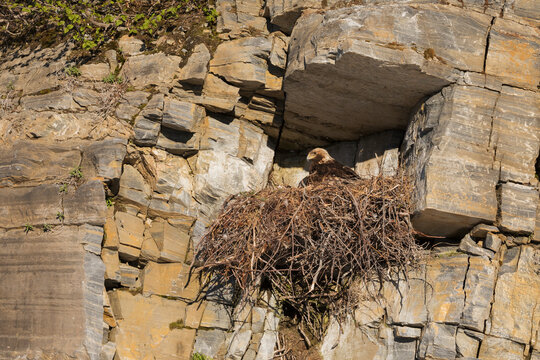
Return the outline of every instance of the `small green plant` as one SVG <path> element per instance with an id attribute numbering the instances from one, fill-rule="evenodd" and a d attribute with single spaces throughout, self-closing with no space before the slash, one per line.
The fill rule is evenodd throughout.
<path id="1" fill-rule="evenodd" d="M 74 77 L 77 77 L 81 75 L 81 73 L 79 69 L 77 67 L 73 66 L 71 67 L 67 67 L 65 70 L 66 75 Z"/>
<path id="2" fill-rule="evenodd" d="M 50 232 L 52 229 L 52 225 L 48 224 L 44 224 L 43 227 L 43 232 Z"/>
<path id="3" fill-rule="evenodd" d="M 14 82 L 13 81 L 9 81 L 7 85 L 6 84 L 6 89 L 9 91 L 13 91 L 15 89 L 14 84 Z"/>
<path id="4" fill-rule="evenodd" d="M 81 179 L 83 176 L 83 175 L 82 171 L 80 167 L 75 167 L 77 168 L 72 169 L 69 174 L 72 177 L 77 179 Z"/>
<path id="5" fill-rule="evenodd" d="M 114 206 L 114 199 L 111 197 L 107 197 L 106 200 L 106 205 L 108 208 Z"/>
<path id="6" fill-rule="evenodd" d="M 211 26 L 215 26 L 217 23 L 217 19 L 219 15 L 219 13 L 215 8 L 203 7 L 203 12 L 205 16 L 206 22 Z"/>
<path id="7" fill-rule="evenodd" d="M 171 330 L 176 329 L 180 329 L 184 328 L 184 323 L 183 319 L 180 319 L 174 322 L 171 322 L 169 325 L 169 329 Z"/>
<path id="8" fill-rule="evenodd" d="M 69 184 L 65 183 L 60 186 L 59 191 L 61 193 L 63 193 L 67 192 L 68 186 L 68 185 Z"/>
<path id="9" fill-rule="evenodd" d="M 113 73 L 111 73 L 103 79 L 104 84 L 105 83 L 112 84 L 118 83 L 116 84 L 121 84 L 123 83 L 123 79 L 115 74 Z"/>
<path id="10" fill-rule="evenodd" d="M 58 213 L 57 211 L 56 218 L 56 219 L 62 222 L 63 222 L 65 217 L 64 218 L 64 213 L 59 211 Z"/>
<path id="11" fill-rule="evenodd" d="M 193 354 L 191 360 L 212 360 L 212 358 L 198 352 L 197 352 Z"/>
<path id="12" fill-rule="evenodd" d="M 24 229 L 24 231 L 26 234 L 30 232 L 31 231 L 33 231 L 33 225 L 27 224 L 25 224 Z"/>

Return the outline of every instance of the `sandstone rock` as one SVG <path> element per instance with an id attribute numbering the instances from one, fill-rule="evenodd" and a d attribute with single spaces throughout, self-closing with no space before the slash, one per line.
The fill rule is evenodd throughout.
<path id="1" fill-rule="evenodd" d="M 484 224 L 478 224 L 469 233 L 471 237 L 476 238 L 485 238 L 487 237 L 489 233 L 498 233 L 499 229 L 495 226 Z"/>
<path id="2" fill-rule="evenodd" d="M 196 302 L 198 303 L 189 304 L 186 309 L 186 319 L 185 323 L 186 327 L 197 329 L 200 325 L 201 320 L 206 306 L 206 302 Z"/>
<path id="3" fill-rule="evenodd" d="M 255 360 L 272 360 L 274 357 L 274 351 L 276 346 L 277 340 L 277 332 L 271 331 L 265 331 L 261 339 Z"/>
<path id="4" fill-rule="evenodd" d="M 518 233 L 529 234 L 534 232 L 536 224 L 536 215 L 539 195 L 538 190 L 532 187 L 508 182 L 500 185 L 498 191 L 498 196 L 500 200 L 500 210 L 497 221 L 499 227 L 504 230 L 509 232 Z"/>
<path id="5" fill-rule="evenodd" d="M 132 84 L 135 88 L 143 88 L 148 85 L 159 85 L 170 84 L 177 69 L 181 61 L 181 57 L 166 55 L 162 53 L 156 53 L 158 54 L 132 56 L 127 59 L 120 73 L 121 76 Z"/>
<path id="6" fill-rule="evenodd" d="M 480 340 L 478 339 L 478 335 L 466 330 L 458 329 L 456 336 L 456 351 L 458 356 L 465 358 L 476 358 L 479 349 L 480 341 L 483 337 L 482 335 Z M 475 335 L 471 336 L 471 333 Z"/>
<path id="7" fill-rule="evenodd" d="M 164 296 L 176 297 L 192 301 L 197 298 L 199 290 L 198 281 L 193 274 L 191 280 L 188 285 L 189 273 L 189 266 L 182 264 L 160 264 L 153 262 L 149 262 L 143 272 L 143 295 L 152 295 L 152 294 Z"/>
<path id="8" fill-rule="evenodd" d="M 73 100 L 79 105 L 83 107 L 89 107 L 97 105 L 103 100 L 100 94 L 94 90 L 82 88 L 76 88 L 73 92 Z"/>
<path id="9" fill-rule="evenodd" d="M 426 267 L 423 266 L 416 272 L 408 274 L 408 281 L 405 281 L 405 277 L 399 273 L 399 278 L 393 279 L 393 281 L 384 283 L 383 291 L 389 323 L 398 323 L 403 325 L 422 326 L 427 322 L 428 314 L 426 306 L 426 295 L 431 296 L 432 290 L 426 287 Z"/>
<path id="10" fill-rule="evenodd" d="M 116 223 L 114 219 L 114 207 L 109 207 L 107 210 L 106 220 L 103 228 L 104 230 L 104 237 L 103 248 L 114 250 L 118 250 L 119 241 L 118 232 L 116 227 Z"/>
<path id="11" fill-rule="evenodd" d="M 47 182 L 59 179 L 69 174 L 69 172 L 81 162 L 81 155 L 79 150 L 73 150 L 69 148 L 58 145 L 43 144 L 26 141 L 19 141 L 9 147 L 7 146 L 0 150 L 0 186 L 6 186 L 25 182 L 26 186 Z"/>
<path id="12" fill-rule="evenodd" d="M 377 300 L 364 300 L 359 302 L 357 307 L 354 312 L 354 319 L 358 327 L 359 326 L 367 325 L 370 326 L 375 326 L 382 321 L 382 319 L 385 314 L 385 310 L 383 306 L 381 306 L 381 303 L 378 298 Z M 404 332 L 400 330 L 400 334 L 404 335 Z M 415 329 L 413 328 L 407 328 L 405 329 Z"/>
<path id="13" fill-rule="evenodd" d="M 57 90 L 46 93 L 42 95 L 28 96 L 21 98 L 21 106 L 28 110 L 44 111 L 42 110 L 72 110 L 75 106 L 73 99 L 71 95 L 61 90 Z"/>
<path id="14" fill-rule="evenodd" d="M 490 251 L 481 247 L 473 240 L 469 234 L 467 234 L 460 242 L 459 250 L 465 253 L 466 253 L 478 256 L 482 256 L 490 259 L 492 258 L 494 254 Z"/>
<path id="15" fill-rule="evenodd" d="M 145 104 L 148 102 L 149 93 L 144 91 L 128 91 L 128 92 L 123 93 L 121 102 L 129 105 L 136 108 L 140 109 Z"/>
<path id="16" fill-rule="evenodd" d="M 140 114 L 147 119 L 155 121 L 161 121 L 163 115 L 164 99 L 164 94 L 154 94 L 147 104 L 141 112 Z"/>
<path id="17" fill-rule="evenodd" d="M 279 101 L 260 95 L 254 95 L 247 104 L 244 102 L 239 102 L 235 108 L 235 116 L 240 119 L 249 121 L 258 125 L 265 129 L 268 134 L 269 132 L 269 127 L 279 129 L 283 121 L 282 117 L 283 113 L 283 108 Z"/>
<path id="18" fill-rule="evenodd" d="M 190 242 L 190 236 L 188 232 L 182 231 L 166 222 L 161 220 L 157 220 L 152 223 L 149 231 L 153 239 L 156 244 L 160 254 L 159 261 L 166 262 L 185 262 Z"/>
<path id="19" fill-rule="evenodd" d="M 0 326 L 0 358 L 13 359 L 23 355 L 29 350 L 55 350 L 70 356 L 82 356 L 86 351 L 90 359 L 97 359 L 101 350 L 103 311 L 103 286 L 104 266 L 98 257 L 85 251 L 80 243 L 78 228 L 66 226 L 52 232 L 31 232 L 25 235 L 23 231 L 17 230 L 1 233 L 0 237 L 3 245 L 0 250 L 1 270 L 0 285 L 3 290 L 0 296 L 0 303 L 3 310 L 0 315 L 2 326 Z"/>
<path id="20" fill-rule="evenodd" d="M 216 8 L 220 15 L 217 21 L 217 30 L 221 38 L 235 38 L 240 36 L 251 35 L 254 33 L 262 34 L 267 33 L 267 27 L 266 20 L 260 15 L 263 3 L 263 0 L 218 0 L 216 3 Z"/>
<path id="21" fill-rule="evenodd" d="M 539 94 L 507 86 L 502 86 L 493 115 L 493 122 L 491 130 L 490 143 L 497 150 L 494 155 L 494 166 L 500 169 L 500 181 L 510 181 L 525 184 L 534 184 L 535 178 L 535 170 L 534 166 L 540 147 L 540 124 L 538 120 L 540 96 Z M 521 149 L 516 152 L 516 148 Z"/>
<path id="22" fill-rule="evenodd" d="M 479 331 L 484 331 L 484 325 L 490 314 L 491 306 L 493 299 L 493 294 L 495 286 L 496 274 L 495 266 L 489 261 L 485 259 L 477 257 L 469 257 L 469 265 L 464 284 L 465 300 L 462 317 L 460 323 L 462 326 Z"/>
<path id="23" fill-rule="evenodd" d="M 418 351 L 420 359 L 435 359 L 439 360 L 448 359 L 448 360 L 456 358 L 456 326 L 452 325 L 433 323 L 429 323 L 424 331 L 419 347 Z"/>
<path id="24" fill-rule="evenodd" d="M 227 82 L 246 90 L 254 90 L 263 86 L 266 80 L 267 60 L 271 50 L 271 41 L 263 37 L 255 37 L 253 38 L 245 38 L 226 42 L 219 45 L 215 52 L 214 57 L 210 62 L 210 72 L 220 77 L 223 77 Z"/>
<path id="25" fill-rule="evenodd" d="M 435 234 L 445 236 L 458 236 L 464 234 L 478 222 L 495 222 L 497 207 L 495 188 L 498 179 L 498 172 L 493 169 L 494 150 L 486 151 L 490 143 L 490 132 L 492 120 L 492 113 L 496 103 L 497 93 L 488 90 L 466 86 L 454 86 L 445 89 L 425 102 L 414 115 L 402 146 L 403 162 L 414 182 L 414 202 L 415 214 L 413 220 L 415 228 L 427 234 Z M 446 175 L 451 171 L 451 176 Z"/>
<path id="26" fill-rule="evenodd" d="M 79 227 L 79 233 L 78 237 L 81 244 L 86 251 L 94 254 L 100 257 L 101 253 L 101 246 L 104 234 L 102 226 L 93 226 L 88 224 L 84 224 Z"/>
<path id="27" fill-rule="evenodd" d="M 88 161 L 95 170 L 95 175 L 103 178 L 107 180 L 118 180 L 122 172 L 122 165 L 126 152 L 127 139 L 118 138 L 109 138 L 104 140 L 95 142 L 84 149 L 84 154 L 83 161 Z"/>
<path id="28" fill-rule="evenodd" d="M 116 50 L 112 49 L 104 52 L 104 55 L 107 60 L 109 64 L 109 68 L 111 73 L 115 72 L 118 66 L 118 62 L 117 57 Z"/>
<path id="29" fill-rule="evenodd" d="M 468 257 L 464 255 L 456 255 L 449 257 L 441 257 L 437 259 L 429 259 L 427 267 L 426 277 L 426 281 L 429 285 L 426 291 L 426 300 L 429 320 L 434 322 L 459 323 L 462 316 L 465 299 L 465 294 L 463 286 L 466 276 L 468 264 Z M 422 299 L 417 300 L 422 302 Z"/>
<path id="30" fill-rule="evenodd" d="M 403 132 L 399 131 L 388 131 L 363 137 L 358 142 L 358 149 L 356 157 L 355 171 L 363 178 L 369 178 L 381 174 L 384 176 L 394 176 L 397 172 L 399 161 L 399 147 L 403 138 Z"/>
<path id="31" fill-rule="evenodd" d="M 328 6 L 336 5 L 337 1 L 335 0 L 326 1 L 320 0 L 289 0 L 285 1 L 281 0 L 267 0 L 265 8 L 265 15 L 270 18 L 270 22 L 278 27 L 283 31 L 287 33 L 291 32 L 297 20 L 305 9 L 322 9 Z"/>
<path id="32" fill-rule="evenodd" d="M 287 94 L 285 120 L 290 128 L 306 132 L 316 137 L 338 140 L 356 140 L 362 135 L 390 129 L 405 128 L 410 111 L 422 98 L 435 92 L 457 79 L 457 71 L 451 67 L 481 72 L 483 68 L 483 56 L 485 48 L 485 36 L 491 20 L 488 16 L 454 8 L 431 5 L 406 6 L 381 5 L 374 7 L 351 7 L 328 12 L 324 15 L 316 13 L 307 14 L 299 20 L 291 37 L 288 65 L 283 87 Z M 433 32 L 434 27 L 438 29 L 437 34 L 446 34 L 440 37 Z M 414 25 L 406 20 L 414 17 Z M 385 87 L 389 83 L 393 83 L 391 88 Z"/>
<path id="33" fill-rule="evenodd" d="M 144 49 L 144 44 L 142 40 L 132 37 L 128 35 L 123 35 L 118 41 L 118 46 L 122 53 L 128 56 L 137 55 L 141 53 Z"/>
<path id="34" fill-rule="evenodd" d="M 491 312 L 491 324 L 490 335 L 508 339 L 527 345 L 531 340 L 531 333 L 533 328 L 537 327 L 535 315 L 536 300 L 540 295 L 540 281 L 537 274 L 539 251 L 529 246 L 523 246 L 520 255 L 519 251 L 512 253 L 508 250 L 509 256 L 505 256 L 496 283 L 494 300 Z M 484 342 L 481 347 L 481 354 L 484 347 Z M 489 351 L 484 348 L 484 352 Z"/>
<path id="35" fill-rule="evenodd" d="M 64 217 L 63 224 L 81 224 L 90 223 L 88 224 L 103 226 L 106 220 L 106 215 L 107 209 L 105 201 L 105 194 L 102 182 L 98 180 L 90 180 L 79 186 L 74 193 L 69 193 L 63 197 L 62 205 Z M 84 203 L 84 207 L 80 206 Z M 58 212 L 54 212 L 55 216 Z"/>
<path id="36" fill-rule="evenodd" d="M 119 255 L 122 260 L 127 261 L 137 261 L 139 258 L 141 254 L 141 249 L 133 247 L 128 245 L 120 244 L 118 250 Z"/>
<path id="37" fill-rule="evenodd" d="M 287 54 L 289 43 L 289 37 L 280 32 L 275 32 L 270 35 L 272 42 L 272 46 L 271 51 L 269 57 L 270 64 L 280 69 L 285 70 L 287 63 Z"/>
<path id="38" fill-rule="evenodd" d="M 172 130 L 170 129 L 162 128 L 161 132 L 160 132 L 156 146 L 159 148 L 166 150 L 172 154 L 184 156 L 189 156 L 195 154 L 199 149 L 199 142 L 200 138 L 199 133 L 190 133 Z"/>
<path id="39" fill-rule="evenodd" d="M 251 313 L 252 318 L 251 321 L 251 326 L 253 333 L 257 334 L 258 333 L 262 333 L 264 330 L 264 326 L 267 312 L 266 309 L 259 307 L 253 307 Z"/>
<path id="40" fill-rule="evenodd" d="M 211 111 L 221 113 L 231 112 L 240 98 L 239 93 L 239 88 L 230 85 L 211 73 L 208 73 L 204 81 L 202 96 L 200 102 L 206 108 Z"/>
<path id="41" fill-rule="evenodd" d="M 490 30 L 489 37 L 489 46 L 486 57 L 485 73 L 501 77 L 505 83 L 521 87 L 532 89 L 536 88 L 540 74 L 540 61 L 538 55 L 540 39 L 533 27 L 521 25 L 515 22 L 500 18 L 496 18 Z M 520 56 L 515 56 L 517 52 Z"/>
<path id="42" fill-rule="evenodd" d="M 379 345 L 370 339 L 368 334 L 367 334 L 355 326 L 354 322 L 349 319 L 340 326 L 333 318 L 330 323 L 326 334 L 321 345 L 320 352 L 325 360 L 353 359 L 353 356 L 363 359 L 374 359 L 379 349 Z"/>
<path id="43" fill-rule="evenodd" d="M 164 160 L 157 163 L 156 165 L 157 175 L 157 179 L 155 187 L 158 192 L 162 194 L 172 194 L 179 189 L 183 189 L 188 192 L 191 192 L 193 187 L 191 169 L 188 163 L 188 161 L 183 158 L 175 156 L 167 156 Z"/>
<path id="44" fill-rule="evenodd" d="M 80 67 L 81 77 L 86 80 L 95 81 L 101 81 L 110 74 L 110 69 L 108 64 L 104 63 L 96 63 L 94 64 L 85 64 Z"/>
<path id="45" fill-rule="evenodd" d="M 207 48 L 204 44 L 199 44 L 193 48 L 193 52 L 189 58 L 185 66 L 180 70 L 179 81 L 197 85 L 202 85 L 204 81 L 207 71 L 207 65 L 211 58 L 210 53 Z"/>
<path id="46" fill-rule="evenodd" d="M 524 360 L 524 345 L 505 339 L 491 336 L 486 336 L 480 345 L 479 358 L 483 360 L 497 360 L 501 359 L 514 360 Z"/>
<path id="47" fill-rule="evenodd" d="M 265 77 L 265 83 L 264 87 L 257 90 L 256 92 L 263 95 L 281 100 L 285 99 L 284 98 L 283 85 L 283 76 L 280 71 L 271 70 L 273 71 L 267 71 Z"/>
<path id="48" fill-rule="evenodd" d="M 121 263 L 119 266 L 119 280 L 120 284 L 124 287 L 133 288 L 137 288 L 139 284 L 138 280 L 139 278 L 140 272 L 138 268 Z"/>
<path id="49" fill-rule="evenodd" d="M 259 129 L 253 125 L 237 120 L 226 123 L 207 117 L 207 126 L 200 145 L 206 150 L 199 152 L 195 165 L 194 190 L 195 199 L 200 203 L 200 212 L 209 219 L 214 214 L 229 195 L 245 191 L 258 191 L 265 186 L 270 170 L 273 154 L 273 145 L 266 135 Z"/>
<path id="50" fill-rule="evenodd" d="M 394 328 L 394 334 L 396 337 L 403 338 L 420 338 L 421 334 L 421 329 L 419 328 L 406 327 L 402 326 L 398 326 Z"/>
<path id="51" fill-rule="evenodd" d="M 184 322 L 186 303 L 153 296 L 147 298 L 139 294 L 133 295 L 126 291 L 110 291 L 109 295 L 112 307 L 119 326 L 113 330 L 114 338 L 117 345 L 117 355 L 121 359 L 134 359 L 153 358 L 162 360 L 171 359 L 184 360 L 191 349 L 194 334 L 194 330 L 188 329 L 170 329 L 169 324 L 180 321 Z"/>
<path id="52" fill-rule="evenodd" d="M 142 244 L 145 227 L 142 219 L 134 215 L 124 212 L 116 212 L 115 216 L 115 220 L 119 237 L 119 243 L 140 249 Z"/>
<path id="53" fill-rule="evenodd" d="M 145 208 L 148 206 L 151 195 L 151 188 L 145 181 L 142 175 L 131 165 L 125 165 L 120 180 L 120 188 L 118 194 L 119 197 L 141 208 Z"/>
<path id="54" fill-rule="evenodd" d="M 232 336 L 231 342 L 228 349 L 226 357 L 227 359 L 236 360 L 241 360 L 247 349 L 249 345 L 251 339 L 252 331 L 250 330 L 242 330 L 235 332 Z"/>
<path id="55" fill-rule="evenodd" d="M 58 224 L 61 222 L 57 218 L 56 213 L 62 212 L 61 197 L 58 193 L 58 186 L 54 185 L 41 185 L 36 187 L 22 188 L 0 188 L 0 198 L 3 205 L 0 209 L 0 227 L 7 228 L 21 227 L 27 224 L 34 225 L 45 224 Z"/>
<path id="56" fill-rule="evenodd" d="M 156 350 L 154 355 L 156 360 L 179 359 L 189 359 L 195 341 L 196 331 L 192 329 L 182 328 L 184 329 L 174 329 L 168 334 L 160 345 Z"/>
<path id="57" fill-rule="evenodd" d="M 484 247 L 493 251 L 496 252 L 498 251 L 502 243 L 502 242 L 501 238 L 497 235 L 496 234 L 488 233 L 484 241 Z"/>
<path id="58" fill-rule="evenodd" d="M 215 329 L 213 330 L 201 330 L 197 332 L 195 343 L 193 350 L 194 353 L 197 352 L 208 357 L 212 358 L 216 356 L 220 350 L 225 347 L 226 336 L 226 332 L 222 330 Z"/>
<path id="59" fill-rule="evenodd" d="M 115 111 L 115 113 L 116 117 L 120 119 L 128 122 L 132 122 L 136 115 L 139 113 L 140 109 L 134 106 L 132 106 L 126 103 L 120 103 L 117 107 Z"/>
<path id="60" fill-rule="evenodd" d="M 225 305 L 211 301 L 209 301 L 206 306 L 205 310 L 201 319 L 200 326 L 207 328 L 218 328 L 224 330 L 228 330 L 231 326 L 231 313 L 232 309 Z"/>
<path id="61" fill-rule="evenodd" d="M 186 132 L 194 133 L 205 114 L 203 108 L 197 105 L 190 103 L 181 101 L 171 98 L 165 98 L 163 114 L 162 126 L 175 130 Z"/>
<path id="62" fill-rule="evenodd" d="M 116 344 L 113 342 L 106 342 L 108 343 L 104 344 L 101 352 L 99 360 L 113 360 L 116 353 Z"/>
<path id="63" fill-rule="evenodd" d="M 277 185 L 286 185 L 296 187 L 309 173 L 307 169 L 307 163 L 304 154 L 296 155 L 297 154 L 292 155 L 288 153 L 278 152 L 275 157 L 272 171 L 270 175 L 270 183 Z"/>
<path id="64" fill-rule="evenodd" d="M 161 128 L 161 123 L 150 120 L 142 116 L 137 116 L 134 123 L 134 141 L 136 145 L 143 146 L 155 146 L 157 143 L 159 133 Z"/>
<path id="65" fill-rule="evenodd" d="M 117 284 L 120 280 L 120 263 L 119 258 L 118 251 L 107 249 L 102 249 L 101 257 L 103 262 L 105 266 L 105 280 L 106 284 L 112 282 Z"/>
<path id="66" fill-rule="evenodd" d="M 537 205 L 537 212 L 535 229 L 534 233 L 532 237 L 532 241 L 539 242 L 540 242 L 540 198 Z"/>

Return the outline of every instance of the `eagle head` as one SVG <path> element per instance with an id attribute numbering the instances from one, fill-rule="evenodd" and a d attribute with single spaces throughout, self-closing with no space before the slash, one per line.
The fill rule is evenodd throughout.
<path id="1" fill-rule="evenodd" d="M 321 163 L 329 161 L 333 159 L 325 149 L 319 148 L 315 148 L 309 152 L 307 156 L 307 160 L 312 162 L 313 163 Z"/>

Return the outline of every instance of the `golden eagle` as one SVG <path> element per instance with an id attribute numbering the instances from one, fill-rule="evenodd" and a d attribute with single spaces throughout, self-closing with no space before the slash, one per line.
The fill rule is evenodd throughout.
<path id="1" fill-rule="evenodd" d="M 301 185 L 307 185 L 316 183 L 333 178 L 351 180 L 360 179 L 359 175 L 352 169 L 340 163 L 330 156 L 328 152 L 321 148 L 315 148 L 308 153 L 307 160 L 310 161 L 309 174 L 306 178 L 302 180 Z"/>

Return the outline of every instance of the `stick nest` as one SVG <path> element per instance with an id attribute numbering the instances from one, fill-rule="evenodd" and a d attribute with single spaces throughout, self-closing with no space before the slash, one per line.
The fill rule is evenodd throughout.
<path id="1" fill-rule="evenodd" d="M 351 285 L 356 281 L 375 281 L 380 284 L 389 276 L 391 271 L 405 271 L 408 267 L 417 263 L 422 249 L 415 241 L 414 232 L 410 220 L 410 184 L 403 176 L 390 177 L 378 177 L 368 180 L 352 180 L 334 179 L 300 188 L 267 188 L 255 194 L 242 194 L 232 197 L 227 201 L 221 214 L 211 227 L 197 248 L 196 259 L 203 274 L 218 274 L 226 281 L 233 279 L 244 297 L 254 293 L 261 283 L 271 284 L 271 289 L 281 304 L 294 309 L 302 324 L 317 339 L 321 339 L 330 315 L 341 316 L 354 307 Z"/>

